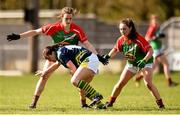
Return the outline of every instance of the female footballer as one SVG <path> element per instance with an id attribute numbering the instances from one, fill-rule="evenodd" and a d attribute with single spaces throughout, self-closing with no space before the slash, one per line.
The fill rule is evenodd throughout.
<path id="1" fill-rule="evenodd" d="M 101 101 L 101 99 L 104 97 L 91 86 L 89 84 L 93 79 L 94 75 L 97 74 L 98 70 L 99 61 L 97 55 L 80 46 L 74 45 L 67 45 L 62 47 L 58 46 L 48 46 L 44 49 L 43 54 L 44 58 L 48 60 L 56 63 L 56 66 L 59 66 L 60 64 L 69 69 L 72 75 L 71 82 L 75 87 L 79 88 L 88 99 L 92 100 L 91 104 L 89 106 L 91 107 L 95 105 L 96 104 L 97 105 L 97 109 L 107 109 Z M 51 67 L 48 68 L 42 71 L 38 71 L 40 72 L 36 75 L 43 77 L 52 72 L 56 67 L 51 66 Z"/>
<path id="2" fill-rule="evenodd" d="M 118 52 L 122 52 L 124 55 L 124 57 L 127 61 L 127 63 L 118 81 L 115 85 L 112 91 L 112 93 L 107 103 L 106 102 L 106 107 L 110 107 L 114 105 L 113 104 L 123 88 L 132 77 L 139 71 L 141 71 L 144 77 L 144 82 L 147 87 L 152 95 L 155 97 L 156 101 L 157 104 L 159 108 L 164 108 L 164 105 L 159 93 L 156 87 L 153 85 L 152 80 L 152 72 L 153 56 L 152 58 L 153 52 L 152 48 L 149 44 L 145 39 L 146 38 L 142 37 L 138 32 L 137 34 L 135 26 L 131 19 L 127 18 L 122 20 L 119 25 L 119 29 L 122 36 L 119 37 L 114 47 L 109 53 L 106 57 L 107 59 L 110 58 L 114 57 Z"/>

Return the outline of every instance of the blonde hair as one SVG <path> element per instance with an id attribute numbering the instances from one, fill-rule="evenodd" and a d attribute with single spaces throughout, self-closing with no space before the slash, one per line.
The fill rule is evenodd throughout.
<path id="1" fill-rule="evenodd" d="M 70 7 L 64 7 L 64 9 L 63 7 L 57 15 L 56 13 L 56 17 L 61 20 L 63 15 L 66 14 L 72 14 L 74 16 L 79 12 L 75 9 Z"/>

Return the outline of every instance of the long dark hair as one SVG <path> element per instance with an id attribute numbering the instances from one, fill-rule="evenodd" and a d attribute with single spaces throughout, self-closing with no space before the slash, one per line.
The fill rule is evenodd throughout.
<path id="1" fill-rule="evenodd" d="M 47 55 L 51 55 L 53 51 L 57 51 L 60 46 L 56 44 L 57 45 L 48 46 L 44 48 L 47 50 Z"/>
<path id="2" fill-rule="evenodd" d="M 130 28 L 131 28 L 130 34 L 128 36 L 129 39 L 136 39 L 137 35 L 135 34 L 137 33 L 136 30 L 134 23 L 132 20 L 133 19 L 128 18 L 124 19 L 121 21 L 119 22 L 126 25 Z"/>

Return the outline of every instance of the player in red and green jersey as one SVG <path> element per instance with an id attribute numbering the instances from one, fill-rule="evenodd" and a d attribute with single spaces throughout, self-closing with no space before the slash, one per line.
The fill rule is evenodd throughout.
<path id="1" fill-rule="evenodd" d="M 153 85 L 152 80 L 152 69 L 153 59 L 152 54 L 153 56 L 153 51 L 151 47 L 147 41 L 140 35 L 136 32 L 136 29 L 132 20 L 128 18 L 121 21 L 120 20 L 119 28 L 120 32 L 122 35 L 117 41 L 115 46 L 114 47 L 109 53 L 109 54 L 104 57 L 107 59 L 113 57 L 119 52 L 122 52 L 124 55 L 124 57 L 127 61 L 127 63 L 119 79 L 119 80 L 114 87 L 111 95 L 107 103 L 106 102 L 106 107 L 111 107 L 120 93 L 123 88 L 132 77 L 139 71 L 141 71 L 144 77 L 144 82 L 147 87 L 152 95 L 155 97 L 157 104 L 159 108 L 164 108 L 164 105 L 161 98 L 159 93 L 156 87 Z"/>
<path id="2" fill-rule="evenodd" d="M 32 37 L 36 35 L 46 35 L 51 36 L 52 40 L 54 44 L 67 45 L 71 44 L 76 45 L 78 45 L 79 40 L 87 49 L 96 54 L 97 54 L 97 52 L 94 47 L 88 40 L 86 35 L 82 29 L 72 21 L 73 18 L 77 12 L 76 10 L 70 7 L 65 7 L 63 8 L 62 8 L 58 16 L 57 17 L 59 18 L 59 22 L 58 22 L 54 24 L 49 24 L 42 27 L 38 29 L 32 30 L 27 31 L 20 34 L 15 34 L 13 33 L 9 35 L 7 35 L 7 39 L 8 41 L 17 40 L 25 38 Z M 46 60 L 45 64 L 43 69 L 45 70 L 51 66 L 55 66 L 53 71 L 45 76 L 40 78 L 36 86 L 36 87 L 33 98 L 32 103 L 29 107 L 32 108 L 36 108 L 36 105 L 41 94 L 44 89 L 46 83 L 52 72 L 56 70 L 59 66 L 56 66 L 55 65 L 55 63 L 48 60 Z M 85 105 L 86 105 L 86 100 L 85 96 L 81 95 L 81 100 L 82 106 Z M 103 59 L 102 56 L 98 55 L 98 59 L 103 63 Z"/>
<path id="3" fill-rule="evenodd" d="M 162 64 L 163 66 L 163 68 L 166 80 L 169 87 L 173 87 L 178 85 L 177 83 L 173 81 L 170 73 L 168 61 L 163 51 L 162 46 L 162 42 L 160 38 L 161 38 L 165 37 L 160 30 L 160 26 L 158 22 L 158 17 L 156 15 L 152 15 L 151 17 L 150 24 L 145 36 L 146 40 L 149 41 L 149 42 L 152 47 L 154 51 L 153 55 L 154 59 L 153 69 L 155 69 L 157 67 L 158 63 Z M 139 82 L 142 77 L 141 75 L 137 75 L 136 78 L 136 83 L 139 84 Z"/>
<path id="4" fill-rule="evenodd" d="M 132 65 L 133 66 L 138 66 L 138 63 L 137 62 L 143 59 L 146 55 L 148 51 L 151 47 L 147 41 L 140 35 L 138 33 L 136 34 L 137 38 L 132 40 L 131 40 L 124 36 L 122 36 L 118 39 L 114 48 L 114 50 L 118 52 L 122 52 L 127 60 L 127 63 Z M 152 64 L 153 62 L 153 57 L 152 57 L 148 60 L 147 60 L 146 64 Z"/>
<path id="5" fill-rule="evenodd" d="M 160 30 L 159 25 L 157 22 L 155 18 L 158 18 L 155 16 L 150 17 L 152 18 L 151 23 L 146 33 L 145 37 L 147 41 L 149 41 L 154 51 L 154 55 L 153 53 L 154 58 L 155 58 L 163 54 L 162 49 L 162 43 L 160 39 L 157 39 L 159 38 L 155 36 L 159 34 L 157 33 L 161 33 L 160 32 L 159 28 Z"/>
<path id="6" fill-rule="evenodd" d="M 87 41 L 87 37 L 83 30 L 77 25 L 76 24 L 72 22 L 71 24 L 68 32 L 64 31 L 65 28 L 64 28 L 63 24 L 58 22 L 59 23 L 51 24 L 47 25 L 42 27 L 42 32 L 47 35 L 51 36 L 54 44 L 69 45 L 69 44 L 78 45 L 79 40 L 82 44 L 85 41 Z"/>

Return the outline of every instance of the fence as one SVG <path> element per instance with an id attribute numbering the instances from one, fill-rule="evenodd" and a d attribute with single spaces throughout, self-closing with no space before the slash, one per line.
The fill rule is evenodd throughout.
<path id="1" fill-rule="evenodd" d="M 9 24 L 5 24 L 1 22 L 2 21 L 8 21 L 4 19 L 1 19 L 0 27 L 0 70 L 13 70 L 28 71 L 28 66 L 24 66 L 24 65 L 28 65 L 28 49 L 29 51 L 28 39 L 20 40 L 11 42 L 7 42 L 6 37 L 6 35 L 13 32 L 18 33 L 20 33 L 30 29 L 30 25 L 22 23 L 18 23 L 14 24 L 17 20 L 17 22 L 23 22 L 16 19 L 13 21 L 11 20 Z M 118 31 L 117 25 L 110 25 L 100 22 L 95 18 L 78 18 L 74 20 L 84 29 L 88 36 L 91 43 L 97 48 L 98 52 L 103 53 L 107 53 L 113 46 L 120 34 L 119 33 L 119 29 Z M 178 18 L 172 18 L 166 22 L 162 24 L 161 29 L 167 34 L 167 38 L 163 40 L 164 44 L 165 49 L 166 47 L 166 52 L 168 56 L 168 60 L 171 64 L 170 65 L 170 69 L 173 70 L 180 70 L 180 59 L 178 59 L 180 49 L 180 19 Z M 40 36 L 39 38 L 40 42 L 39 47 L 39 57 L 38 61 L 42 59 L 41 53 L 43 48 L 46 46 L 51 44 L 51 39 L 48 38 L 50 37 Z M 138 31 L 143 35 L 144 35 L 148 24 L 139 24 L 138 26 L 137 24 Z M 41 24 L 50 23 L 54 20 L 51 19 L 46 17 L 45 19 L 44 16 L 41 20 Z M 121 54 L 115 58 L 121 58 Z"/>
<path id="2" fill-rule="evenodd" d="M 180 71 L 180 57 L 179 59 L 180 55 L 180 17 L 173 17 L 175 18 L 171 18 L 165 22 L 161 25 L 161 30 L 165 32 L 167 37 L 166 38 L 163 42 L 164 42 L 166 51 L 166 55 L 167 55 L 170 66 L 170 70 L 175 71 Z"/>

